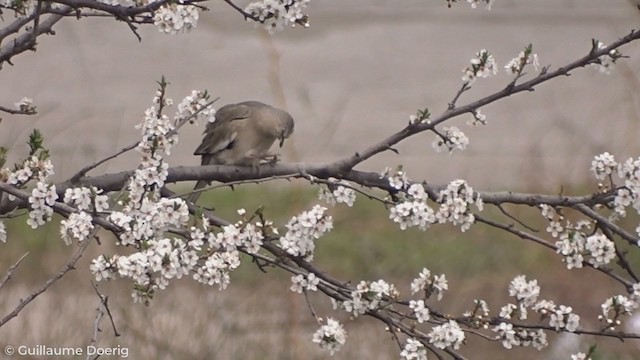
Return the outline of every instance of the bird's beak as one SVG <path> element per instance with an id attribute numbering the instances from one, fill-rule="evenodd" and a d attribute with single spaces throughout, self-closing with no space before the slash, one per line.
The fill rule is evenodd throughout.
<path id="1" fill-rule="evenodd" d="M 279 145 L 281 149 L 283 146 L 283 144 L 285 140 L 284 136 L 280 138 Z"/>

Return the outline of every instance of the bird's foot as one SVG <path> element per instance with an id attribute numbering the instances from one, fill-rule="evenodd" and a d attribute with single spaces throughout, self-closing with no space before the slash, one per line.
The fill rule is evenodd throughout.
<path id="1" fill-rule="evenodd" d="M 261 159 L 261 164 L 275 165 L 277 163 L 281 160 L 281 156 L 278 154 L 266 153 Z"/>

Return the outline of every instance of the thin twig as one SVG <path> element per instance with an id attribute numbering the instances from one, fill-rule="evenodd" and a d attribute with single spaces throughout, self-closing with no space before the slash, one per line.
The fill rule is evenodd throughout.
<path id="1" fill-rule="evenodd" d="M 0 279 L 0 289 L 4 286 L 6 282 L 10 279 L 13 273 L 24 259 L 29 255 L 28 251 L 27 253 L 23 254 L 7 271 L 2 279 Z"/>
<path id="2" fill-rule="evenodd" d="M 33 115 L 38 113 L 35 110 L 31 109 L 24 110 L 7 108 L 3 106 L 0 106 L 0 111 L 2 111 L 10 114 L 19 115 Z"/>
<path id="3" fill-rule="evenodd" d="M 93 238 L 99 229 L 97 226 L 92 232 L 91 236 L 84 240 L 79 248 L 76 252 L 57 274 L 47 280 L 43 284 L 27 297 L 19 302 L 19 304 L 7 315 L 0 320 L 0 327 L 1 327 L 13 318 L 17 316 L 22 310 L 36 298 L 47 290 L 70 271 L 74 269 L 77 262 L 82 256 Z"/>
<path id="4" fill-rule="evenodd" d="M 509 213 L 503 208 L 502 204 L 497 204 L 499 205 L 496 205 L 502 213 L 506 216 L 519 224 L 530 231 L 538 233 L 540 231 L 536 229 L 530 226 L 529 226 L 520 220 Z"/>

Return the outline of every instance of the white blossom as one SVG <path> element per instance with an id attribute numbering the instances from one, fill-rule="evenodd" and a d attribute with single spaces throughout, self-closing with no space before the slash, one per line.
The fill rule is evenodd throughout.
<path id="1" fill-rule="evenodd" d="M 318 344 L 322 348 L 329 351 L 332 356 L 345 344 L 347 335 L 342 325 L 337 321 L 331 318 L 328 318 L 326 324 L 321 326 L 313 335 L 313 342 Z"/>
<path id="2" fill-rule="evenodd" d="M 464 76 L 463 74 L 462 80 L 466 83 L 470 85 L 478 78 L 486 78 L 492 75 L 497 74 L 498 70 L 493 56 L 484 49 L 483 49 L 477 53 L 475 57 L 471 59 L 471 65 L 464 69 L 463 70 Z"/>
<path id="3" fill-rule="evenodd" d="M 290 26 L 295 27 L 297 23 L 305 27 L 308 27 L 307 15 L 302 12 L 310 0 L 262 0 L 255 1 L 247 5 L 244 10 L 246 13 L 250 14 L 260 22 L 267 31 L 272 34 L 283 29 L 286 26 Z M 248 17 L 247 21 L 254 21 Z"/>
<path id="4" fill-rule="evenodd" d="M 106 259 L 104 255 L 100 255 L 99 257 L 91 261 L 90 269 L 92 273 L 95 277 L 96 281 L 108 280 L 112 278 L 113 271 L 113 265 Z"/>
<path id="5" fill-rule="evenodd" d="M 449 321 L 441 325 L 433 327 L 430 333 L 428 334 L 429 342 L 438 348 L 443 349 L 450 347 L 457 350 L 461 345 L 465 339 L 465 335 L 458 324 L 453 320 L 449 320 Z"/>
<path id="6" fill-rule="evenodd" d="M 430 314 L 429 310 L 425 305 L 425 304 L 424 300 L 411 300 L 409 305 L 412 310 L 413 310 L 418 322 L 421 323 L 428 321 L 430 318 Z"/>
<path id="7" fill-rule="evenodd" d="M 330 205 L 334 205 L 337 203 L 343 203 L 352 208 L 356 198 L 356 194 L 354 190 L 348 187 L 349 183 L 343 180 L 339 181 L 334 178 L 328 178 L 331 183 L 320 187 L 318 195 L 319 199 L 325 201 Z"/>
<path id="8" fill-rule="evenodd" d="M 94 187 L 89 188 L 83 187 L 66 189 L 63 201 L 67 204 L 75 207 L 79 210 L 85 211 L 93 209 L 97 212 L 102 212 L 108 209 L 108 197 L 105 195 L 99 195 L 103 191 Z"/>
<path id="9" fill-rule="evenodd" d="M 617 295 L 607 299 L 601 306 L 602 314 L 598 318 L 606 323 L 610 330 L 614 330 L 616 326 L 620 324 L 619 318 L 623 315 L 631 315 L 632 312 L 640 306 L 637 301 L 637 297 L 632 295 L 631 299 L 623 295 Z M 637 287 L 634 287 L 635 290 Z"/>
<path id="10" fill-rule="evenodd" d="M 444 291 L 448 290 L 448 283 L 445 274 L 431 276 L 431 273 L 428 269 L 424 268 L 418 275 L 418 277 L 413 280 L 411 284 L 411 290 L 412 294 L 423 292 L 427 295 L 436 295 L 438 302 L 443 298 Z"/>
<path id="11" fill-rule="evenodd" d="M 514 297 L 521 303 L 526 307 L 533 305 L 537 300 L 537 299 L 540 294 L 540 288 L 537 284 L 537 280 L 526 281 L 526 278 L 523 274 L 514 278 L 511 282 L 509 288 L 509 295 Z"/>
<path id="12" fill-rule="evenodd" d="M 31 195 L 28 200 L 29 200 L 30 206 L 29 218 L 26 223 L 34 229 L 50 220 L 53 213 L 52 207 L 58 198 L 56 191 L 55 185 L 49 185 L 41 181 L 40 180 L 32 191 Z"/>
<path id="13" fill-rule="evenodd" d="M 176 34 L 180 32 L 188 32 L 197 26 L 199 15 L 198 8 L 192 5 L 166 4 L 156 10 L 153 17 L 154 25 L 158 26 L 160 31 L 169 34 Z"/>
<path id="14" fill-rule="evenodd" d="M 196 90 L 192 90 L 191 95 L 185 97 L 178 105 L 178 110 L 175 116 L 175 119 L 185 119 L 192 116 L 198 112 L 194 120 L 205 120 L 212 123 L 215 119 L 215 114 L 216 110 L 210 105 L 206 108 L 205 107 L 208 102 L 209 98 L 208 94 L 205 92 Z"/>
<path id="15" fill-rule="evenodd" d="M 21 110 L 19 111 L 30 112 L 35 111 L 36 108 L 33 104 L 33 99 L 27 97 L 23 97 L 20 101 L 15 103 L 14 106 L 15 104 L 16 109 Z"/>
<path id="16" fill-rule="evenodd" d="M 67 219 L 61 221 L 60 232 L 62 238 L 66 245 L 70 245 L 73 239 L 75 239 L 80 242 L 86 240 L 91 232 L 94 228 L 92 216 L 83 211 L 76 213 L 71 213 Z"/>
<path id="17" fill-rule="evenodd" d="M 615 248 L 615 244 L 603 234 L 597 233 L 586 238 L 585 248 L 589 253 L 591 257 L 588 261 L 596 268 L 609 264 L 616 256 Z"/>
<path id="18" fill-rule="evenodd" d="M 487 123 L 487 119 L 486 115 L 482 113 L 480 109 L 478 109 L 472 112 L 473 117 L 474 118 L 466 122 L 470 126 L 486 125 Z"/>
<path id="19" fill-rule="evenodd" d="M 4 223 L 0 220 L 0 242 L 6 243 L 7 237 L 6 227 Z"/>
<path id="20" fill-rule="evenodd" d="M 374 282 L 361 281 L 351 293 L 351 299 L 343 301 L 340 305 L 346 311 L 356 316 L 364 314 L 368 311 L 380 309 L 388 303 L 388 299 L 395 299 L 399 294 L 394 285 L 388 283 L 383 280 L 379 280 Z"/>
<path id="21" fill-rule="evenodd" d="M 306 275 L 301 274 L 291 277 L 292 284 L 290 290 L 297 293 L 301 293 L 304 291 L 317 291 L 317 286 L 320 282 L 320 280 L 314 273 L 310 273 Z"/>
<path id="22" fill-rule="evenodd" d="M 549 325 L 555 328 L 557 330 L 564 329 L 570 332 L 574 332 L 578 328 L 579 324 L 579 316 L 572 313 L 572 308 L 564 305 L 560 305 L 550 316 Z"/>
<path id="23" fill-rule="evenodd" d="M 53 165 L 49 159 L 39 159 L 36 155 L 32 155 L 23 162 L 20 167 L 11 172 L 8 173 L 7 178 L 7 184 L 22 186 L 30 180 L 35 179 L 41 182 L 47 182 L 50 176 L 54 174 L 54 170 Z"/>
<path id="24" fill-rule="evenodd" d="M 587 358 L 587 355 L 581 352 L 579 352 L 579 353 L 571 355 L 571 360 L 591 360 L 591 357 Z"/>
<path id="25" fill-rule="evenodd" d="M 498 334 L 497 339 L 501 341 L 503 348 L 510 349 L 514 346 L 520 346 L 520 338 L 516 337 L 516 333 L 514 329 L 512 324 L 502 322 L 491 330 Z"/>
<path id="26" fill-rule="evenodd" d="M 403 360 L 427 360 L 427 351 L 425 347 L 421 342 L 417 340 L 412 338 L 408 338 L 406 343 L 400 355 Z"/>
<path id="27" fill-rule="evenodd" d="M 476 8 L 482 3 L 485 3 L 485 7 L 487 10 L 491 10 L 491 8 L 495 0 L 467 0 L 467 1 L 471 6 L 471 7 L 475 9 Z"/>
<path id="28" fill-rule="evenodd" d="M 308 262 L 312 260 L 315 247 L 315 241 L 333 228 L 333 220 L 331 216 L 325 214 L 326 208 L 316 204 L 312 209 L 293 217 L 285 226 L 288 230 L 286 235 L 280 238 L 280 242 L 283 249 L 290 255 L 304 257 Z"/>
<path id="29" fill-rule="evenodd" d="M 204 265 L 197 268 L 197 272 L 193 276 L 194 280 L 211 286 L 217 283 L 221 290 L 226 288 L 230 282 L 229 272 L 237 268 L 240 264 L 240 256 L 237 250 L 231 251 L 215 252 L 206 260 Z"/>
<path id="30" fill-rule="evenodd" d="M 434 210 L 429 207 L 424 201 L 408 201 L 397 204 L 390 208 L 389 218 L 394 222 L 399 224 L 401 229 L 404 230 L 409 227 L 418 226 L 421 230 L 425 230 L 432 224 L 436 222 Z"/>
<path id="31" fill-rule="evenodd" d="M 517 75 L 521 74 L 526 65 L 531 64 L 537 72 L 540 68 L 539 60 L 537 54 L 531 52 L 531 47 L 527 47 L 525 50 L 520 52 L 518 56 L 509 61 L 505 66 L 505 70 L 509 73 L 513 75 Z"/>
<path id="32" fill-rule="evenodd" d="M 595 156 L 591 164 L 591 170 L 595 176 L 597 180 L 603 180 L 610 175 L 618 168 L 618 164 L 615 160 L 614 156 L 606 152 L 599 155 Z"/>
<path id="33" fill-rule="evenodd" d="M 453 127 L 444 127 L 442 137 L 438 134 L 436 138 L 432 143 L 433 148 L 438 152 L 446 148 L 450 153 L 457 149 L 458 150 L 465 150 L 469 144 L 469 140 L 467 136 L 461 131 L 457 127 L 451 126 Z"/>
<path id="34" fill-rule="evenodd" d="M 510 319 L 512 318 L 518 308 L 515 304 L 513 304 L 509 303 L 508 305 L 502 306 L 499 315 L 501 318 Z"/>
<path id="35" fill-rule="evenodd" d="M 597 68 L 601 73 L 606 74 L 610 74 L 615 64 L 616 60 L 622 56 L 618 50 L 614 49 L 608 52 L 608 53 L 597 58 L 595 63 L 590 64 Z M 594 50 L 598 51 L 608 47 L 598 40 L 595 45 Z"/>
<path id="36" fill-rule="evenodd" d="M 388 182 L 391 187 L 397 190 L 402 190 L 409 186 L 409 181 L 405 172 L 401 170 L 398 170 L 391 174 L 392 170 L 390 168 L 386 168 L 380 175 L 381 178 L 387 177 Z"/>
<path id="37" fill-rule="evenodd" d="M 463 232 L 470 228 L 476 219 L 469 209 L 473 203 L 480 212 L 483 208 L 483 202 L 479 195 L 475 193 L 473 189 L 463 180 L 455 180 L 448 184 L 447 189 L 440 191 L 437 202 L 441 205 L 435 215 L 438 222 L 443 223 L 449 222 L 455 225 L 460 225 Z"/>

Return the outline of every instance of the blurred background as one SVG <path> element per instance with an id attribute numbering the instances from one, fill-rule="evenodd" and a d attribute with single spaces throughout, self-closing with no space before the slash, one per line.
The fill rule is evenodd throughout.
<path id="1" fill-rule="evenodd" d="M 197 28 L 189 34 L 168 37 L 151 26 L 141 28 L 142 42 L 138 42 L 125 23 L 102 19 L 64 20 L 55 27 L 56 35 L 39 38 L 38 50 L 18 56 L 1 70 L 0 104 L 10 106 L 25 96 L 33 98 L 40 114 L 33 117 L 4 116 L 0 129 L 0 145 L 10 148 L 9 164 L 27 154 L 26 137 L 35 127 L 43 131 L 46 146 L 52 150 L 58 181 L 66 178 L 86 164 L 101 159 L 140 138 L 134 125 L 140 122 L 162 75 L 170 82 L 169 95 L 177 103 L 193 89 L 207 89 L 222 105 L 252 99 L 286 108 L 296 120 L 296 132 L 283 151 L 284 161 L 317 163 L 347 156 L 401 129 L 416 110 L 428 107 L 435 116 L 445 109 L 461 85 L 462 70 L 483 47 L 492 53 L 501 68 L 531 42 L 542 64 L 557 68 L 589 53 L 592 37 L 608 44 L 640 26 L 640 11 L 629 0 L 497 0 L 492 11 L 473 9 L 463 2 L 448 10 L 445 1 L 402 0 L 353 0 L 346 2 L 312 1 L 308 7 L 312 27 L 289 29 L 271 36 L 247 22 L 220 0 L 209 2 Z M 489 125 L 473 128 L 466 126 L 467 116 L 446 123 L 460 127 L 471 140 L 467 152 L 437 153 L 432 149 L 433 134 L 422 134 L 398 145 L 399 155 L 385 152 L 361 165 L 359 169 L 376 171 L 402 164 L 411 178 L 440 184 L 463 177 L 476 189 L 584 193 L 596 188 L 588 169 L 593 156 L 607 150 L 619 159 L 639 156 L 640 112 L 640 46 L 635 42 L 620 51 L 632 58 L 620 60 L 610 76 L 593 69 L 584 69 L 481 109 Z M 445 309 L 455 313 L 471 308 L 473 298 L 487 299 L 494 312 L 507 301 L 507 282 L 520 273 L 536 276 L 552 301 L 573 306 L 584 316 L 584 325 L 596 329 L 599 306 L 608 296 L 625 292 L 621 287 L 593 285 L 600 275 L 588 270 L 566 271 L 558 256 L 521 241 L 477 226 L 462 236 L 457 229 L 441 227 L 426 232 L 400 231 L 387 219 L 386 209 L 360 198 L 356 212 L 335 208 L 336 231 L 319 244 L 318 262 L 344 280 L 391 278 L 404 290 L 423 266 L 452 279 Z M 266 276 L 247 263 L 232 278 L 232 286 L 223 292 L 181 280 L 146 308 L 131 303 L 127 281 L 115 281 L 100 288 L 108 296 L 121 337 L 115 338 L 105 321 L 98 342 L 130 348 L 130 358 L 187 359 L 324 359 L 329 357 L 309 341 L 317 326 L 301 296 L 289 293 L 289 277 L 272 269 Z M 0 344 L 80 346 L 90 339 L 98 300 L 89 282 L 88 261 L 100 254 L 118 251 L 106 239 L 101 246 L 93 246 L 74 271 L 0 330 Z M 0 255 L 3 270 L 28 250 L 30 254 L 0 296 L 0 310 L 5 314 L 64 263 L 72 251 L 59 242 L 55 224 L 34 232 L 24 230 L 24 218 L 9 221 L 10 238 Z M 270 204 L 266 214 L 282 222 L 315 202 L 315 190 L 305 186 L 257 186 L 220 191 L 201 198 L 234 219 L 234 209 Z M 345 320 L 350 339 L 335 359 L 397 359 L 400 350 L 377 323 L 363 318 L 353 322 L 330 311 L 330 305 L 318 298 L 318 312 Z M 591 345 L 568 335 L 559 335 L 545 352 L 522 350 L 500 354 L 500 345 L 473 340 L 463 354 L 480 359 L 540 358 L 562 359 Z M 185 126 L 177 148 L 168 160 L 171 165 L 197 165 L 200 160 L 192 155 L 204 126 Z M 458 102 L 464 104 L 503 87 L 511 80 L 502 70 L 496 77 L 479 80 Z M 635 359 L 640 352 L 637 342 L 602 341 L 601 359 Z M 97 168 L 92 174 L 120 171 L 138 163 L 136 152 Z M 515 210 L 517 215 L 539 222 L 537 211 Z"/>

